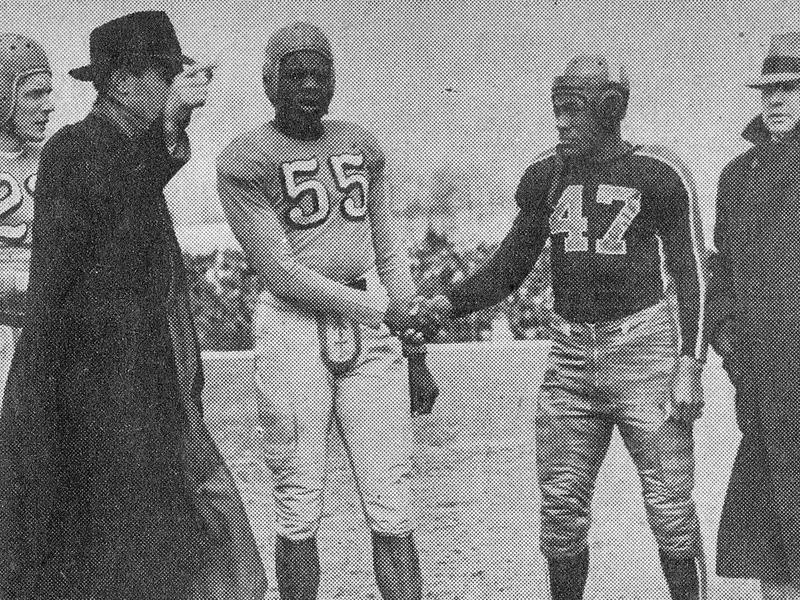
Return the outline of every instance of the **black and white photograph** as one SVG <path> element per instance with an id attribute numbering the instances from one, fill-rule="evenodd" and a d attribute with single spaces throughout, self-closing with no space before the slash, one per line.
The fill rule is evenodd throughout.
<path id="1" fill-rule="evenodd" d="M 161 0 L 0 1 L 0 426 L 0 600 L 800 600 L 800 12 L 787 0 L 739 3 L 704 0 L 542 0 L 469 2 L 453 0 Z"/>

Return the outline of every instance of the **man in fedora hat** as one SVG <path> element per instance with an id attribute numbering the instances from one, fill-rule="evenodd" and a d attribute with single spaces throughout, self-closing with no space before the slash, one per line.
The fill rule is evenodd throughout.
<path id="1" fill-rule="evenodd" d="M 744 130 L 743 137 L 755 146 L 730 162 L 721 173 L 718 190 L 714 241 L 718 254 L 708 290 L 707 309 L 707 332 L 735 386 L 737 421 L 743 435 L 733 469 L 723 509 L 718 539 L 717 572 L 723 576 L 761 579 L 764 598 L 800 598 L 800 444 L 800 410 L 800 309 L 800 221 L 797 217 L 800 188 L 800 32 L 773 36 L 759 79 L 748 85 L 761 93 L 762 111 Z"/>
<path id="2" fill-rule="evenodd" d="M 3 192 L 0 201 L 0 390 L 4 387 L 24 311 L 24 296 L 27 286 L 34 206 L 34 191 L 41 147 L 49 117 L 54 108 L 51 98 L 52 87 L 49 60 L 42 46 L 34 40 L 19 34 L 1 34 L 0 39 L 0 188 Z"/>
<path id="3" fill-rule="evenodd" d="M 212 66 L 187 65 L 171 23 L 162 11 L 129 14 L 98 27 L 90 34 L 90 65 L 70 71 L 79 80 L 92 82 L 99 94 L 87 118 L 59 130 L 43 149 L 37 188 L 37 219 L 32 250 L 28 312 L 9 375 L 0 427 L 0 599 L 106 599 L 262 598 L 265 575 L 235 485 L 202 421 L 200 399 L 203 377 L 196 335 L 188 304 L 184 268 L 162 189 L 190 156 L 186 129 L 194 109 L 205 104 Z"/>

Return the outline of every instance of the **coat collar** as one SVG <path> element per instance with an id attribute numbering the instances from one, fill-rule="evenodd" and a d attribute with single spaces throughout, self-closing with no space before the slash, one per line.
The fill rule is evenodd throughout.
<path id="1" fill-rule="evenodd" d="M 141 117 L 115 99 L 104 94 L 99 94 L 92 109 L 92 114 L 96 115 L 109 121 L 125 134 L 128 138 L 132 138 L 145 132 L 149 126 Z"/>
<path id="2" fill-rule="evenodd" d="M 744 139 L 757 146 L 764 145 L 771 141 L 771 137 L 760 113 L 750 121 L 741 134 Z M 798 125 L 787 140 L 781 143 L 796 144 L 800 144 L 800 125 Z"/>
<path id="3" fill-rule="evenodd" d="M 779 190 L 797 186 L 799 174 L 796 166 L 800 160 L 800 126 L 797 127 L 787 139 L 778 143 L 772 141 L 768 130 L 764 124 L 762 117 L 758 115 L 752 119 L 743 132 L 741 137 L 755 145 L 746 155 L 748 159 L 741 165 L 746 169 L 745 175 L 752 194 L 765 198 Z"/>

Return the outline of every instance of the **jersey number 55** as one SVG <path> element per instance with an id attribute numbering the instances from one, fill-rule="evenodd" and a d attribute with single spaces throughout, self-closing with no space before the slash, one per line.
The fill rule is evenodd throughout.
<path id="1" fill-rule="evenodd" d="M 331 208 L 330 192 L 318 177 L 320 167 L 318 159 L 314 158 L 294 161 L 281 164 L 283 193 L 291 205 L 284 211 L 287 222 L 294 227 L 301 229 L 311 228 L 324 222 L 330 214 Z M 347 220 L 362 221 L 367 213 L 368 181 L 364 172 L 351 172 L 363 166 L 364 159 L 362 154 L 342 154 L 329 157 L 328 166 L 336 188 L 343 196 L 340 208 L 343 215 Z"/>

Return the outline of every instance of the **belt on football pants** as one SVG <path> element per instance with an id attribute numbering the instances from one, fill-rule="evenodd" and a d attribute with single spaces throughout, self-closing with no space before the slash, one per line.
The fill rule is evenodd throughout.
<path id="1" fill-rule="evenodd" d="M 633 328 L 649 320 L 660 311 L 667 309 L 663 300 L 651 306 L 618 319 L 607 321 L 601 321 L 593 323 L 589 322 L 574 322 L 566 320 L 559 320 L 553 325 L 567 335 L 578 335 L 582 333 L 591 333 L 594 337 L 598 334 L 607 335 L 625 335 Z"/>
<path id="2" fill-rule="evenodd" d="M 348 320 L 338 315 L 320 314 L 317 318 L 318 331 L 321 358 L 328 369 L 333 375 L 340 375 L 352 369 L 361 353 L 362 345 L 361 328 L 358 323 Z M 349 287 L 363 291 L 367 291 L 367 280 L 363 277 L 343 284 Z M 331 339 L 330 334 L 334 332 L 338 333 L 338 339 Z"/>

